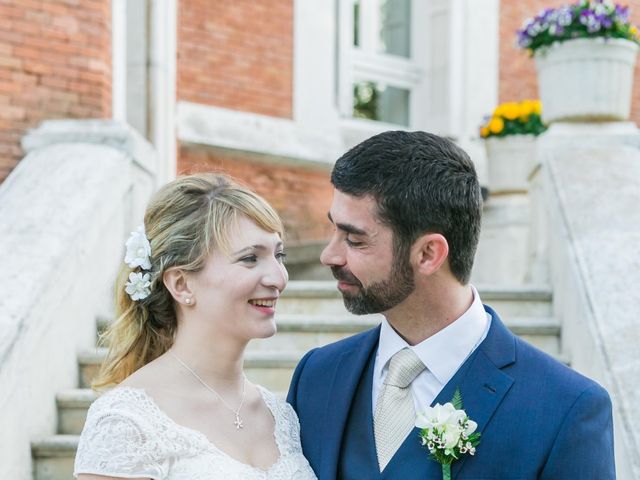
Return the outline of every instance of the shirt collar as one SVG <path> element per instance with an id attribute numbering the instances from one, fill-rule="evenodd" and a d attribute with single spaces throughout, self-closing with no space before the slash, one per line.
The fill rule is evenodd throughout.
<path id="1" fill-rule="evenodd" d="M 452 377 L 466 359 L 484 339 L 488 330 L 489 320 L 485 311 L 478 293 L 472 285 L 473 300 L 471 305 L 465 313 L 448 326 L 417 345 L 411 346 L 391 327 L 386 318 L 382 320 L 378 352 L 378 360 L 374 374 L 380 376 L 387 365 L 392 356 L 404 348 L 411 348 L 441 384 L 445 385 Z"/>

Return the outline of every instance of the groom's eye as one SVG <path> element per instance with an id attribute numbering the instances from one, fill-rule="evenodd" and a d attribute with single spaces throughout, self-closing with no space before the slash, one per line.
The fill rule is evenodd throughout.
<path id="1" fill-rule="evenodd" d="M 348 236 L 347 238 L 346 236 L 345 241 L 349 247 L 358 247 L 363 245 L 364 243 L 365 242 L 355 241 L 351 240 Z"/>

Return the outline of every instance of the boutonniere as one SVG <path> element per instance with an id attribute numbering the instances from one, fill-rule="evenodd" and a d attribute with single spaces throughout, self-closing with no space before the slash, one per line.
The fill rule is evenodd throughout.
<path id="1" fill-rule="evenodd" d="M 429 457 L 442 465 L 443 480 L 451 480 L 451 464 L 465 454 L 474 455 L 477 447 L 481 433 L 475 432 L 478 424 L 471 420 L 463 409 L 461 392 L 457 388 L 453 400 L 443 405 L 437 404 L 433 407 L 428 407 L 424 412 L 417 415 L 416 426 L 421 429 L 420 434 L 421 442 L 429 451 Z"/>

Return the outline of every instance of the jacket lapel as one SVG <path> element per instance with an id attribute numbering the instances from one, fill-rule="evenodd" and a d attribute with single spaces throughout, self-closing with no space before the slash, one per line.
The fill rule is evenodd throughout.
<path id="1" fill-rule="evenodd" d="M 323 443 L 322 450 L 322 461 L 319 476 L 321 480 L 332 480 L 336 478 L 339 455 L 346 420 L 350 410 L 354 395 L 371 354 L 378 343 L 380 331 L 379 326 L 364 333 L 364 337 L 352 349 L 342 353 L 335 365 L 330 382 L 330 387 L 327 391 L 327 408 L 324 418 L 323 433 L 320 438 Z"/>
<path id="2" fill-rule="evenodd" d="M 492 316 L 491 326 L 486 338 L 443 389 L 431 405 L 448 403 L 453 398 L 456 388 L 460 388 L 463 402 L 463 407 L 470 418 L 478 424 L 478 431 L 482 433 L 490 421 L 494 413 L 513 384 L 514 379 L 500 369 L 515 362 L 515 338 L 491 308 L 485 306 L 485 310 Z M 452 477 L 457 478 L 466 460 L 470 456 L 466 455 L 452 464 Z M 481 438 L 476 455 L 482 455 L 482 436 Z"/>

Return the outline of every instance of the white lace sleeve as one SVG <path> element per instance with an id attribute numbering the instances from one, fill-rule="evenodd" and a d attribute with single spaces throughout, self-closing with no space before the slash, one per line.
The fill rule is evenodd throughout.
<path id="1" fill-rule="evenodd" d="M 286 425 L 285 435 L 288 440 L 288 446 L 291 452 L 299 453 L 302 452 L 300 437 L 300 425 L 298 417 L 295 411 L 291 405 L 283 401 L 281 405 L 282 405 L 284 420 L 283 424 Z"/>
<path id="2" fill-rule="evenodd" d="M 156 440 L 149 424 L 134 411 L 126 411 L 115 408 L 107 398 L 103 397 L 94 402 L 89 410 L 86 422 L 80 440 L 75 461 L 74 476 L 83 473 L 128 478 L 150 478 L 156 480 L 163 478 L 166 473 L 166 467 L 161 460 L 155 447 Z"/>

